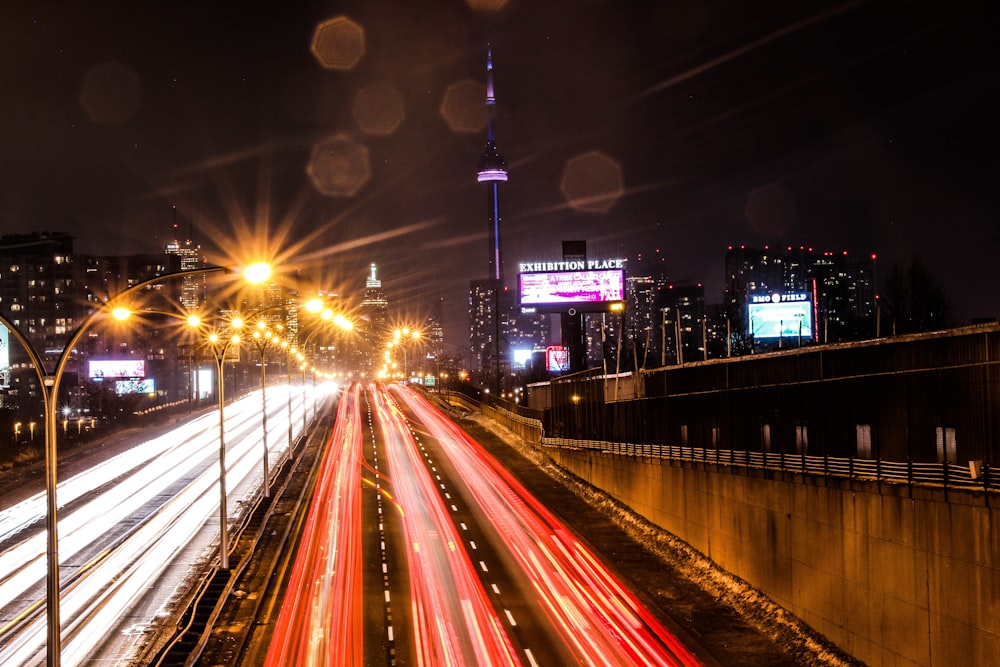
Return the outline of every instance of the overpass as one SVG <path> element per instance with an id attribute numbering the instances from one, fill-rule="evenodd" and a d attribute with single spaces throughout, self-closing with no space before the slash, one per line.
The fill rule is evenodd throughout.
<path id="1" fill-rule="evenodd" d="M 611 496 L 759 590 L 853 656 L 871 665 L 994 664 L 1000 648 L 1000 542 L 997 538 L 999 482 L 992 470 L 1000 444 L 994 416 L 998 414 L 1000 329 L 996 324 L 859 343 L 809 347 L 730 360 L 709 361 L 618 376 L 583 373 L 530 387 L 527 409 L 490 398 L 482 411 L 540 447 L 556 464 Z"/>

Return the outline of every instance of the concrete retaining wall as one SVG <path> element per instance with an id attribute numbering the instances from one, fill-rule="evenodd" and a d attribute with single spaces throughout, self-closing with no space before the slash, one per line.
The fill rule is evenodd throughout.
<path id="1" fill-rule="evenodd" d="M 849 653 L 872 666 L 913 666 L 1000 665 L 1000 534 L 999 498 L 992 497 L 992 509 L 983 494 L 908 487 L 756 470 L 735 470 L 703 464 L 617 456 L 605 453 L 546 447 L 553 460 L 691 545 L 726 570 L 749 582 Z"/>

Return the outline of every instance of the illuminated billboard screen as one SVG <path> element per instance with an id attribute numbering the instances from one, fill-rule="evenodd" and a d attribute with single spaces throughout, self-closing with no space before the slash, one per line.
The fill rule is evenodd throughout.
<path id="1" fill-rule="evenodd" d="M 118 395 L 135 394 L 147 394 L 151 395 L 155 394 L 155 384 L 152 378 L 140 380 L 115 380 L 115 390 Z"/>
<path id="2" fill-rule="evenodd" d="M 530 364 L 532 357 L 532 349 L 520 349 L 516 348 L 511 350 L 512 362 L 513 369 L 525 369 Z"/>
<path id="3" fill-rule="evenodd" d="M 561 311 L 572 307 L 581 312 L 588 311 L 598 312 L 607 310 L 610 303 L 623 301 L 625 296 L 624 281 L 624 270 L 620 269 L 519 273 L 519 293 L 521 306 L 536 307 L 540 311 Z"/>
<path id="4" fill-rule="evenodd" d="M 749 332 L 756 340 L 786 338 L 795 338 L 812 339 L 814 331 L 812 302 L 804 298 L 797 300 L 780 300 L 772 298 L 771 299 L 748 303 L 748 320 Z"/>
<path id="5" fill-rule="evenodd" d="M 144 360 L 89 360 L 89 377 L 94 380 L 100 381 L 106 378 L 113 379 L 121 378 L 125 379 L 130 378 L 136 379 L 145 377 L 145 371 Z"/>
<path id="6" fill-rule="evenodd" d="M 549 346 L 546 350 L 546 370 L 549 372 L 564 372 L 570 370 L 569 350 L 561 346 Z"/>

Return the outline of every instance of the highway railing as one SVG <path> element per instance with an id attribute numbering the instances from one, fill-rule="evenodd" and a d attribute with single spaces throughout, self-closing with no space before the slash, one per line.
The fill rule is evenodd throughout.
<path id="1" fill-rule="evenodd" d="M 897 462 L 874 459 L 847 458 L 767 452 L 754 452 L 653 444 L 638 444 L 591 440 L 543 437 L 540 442 L 545 446 L 592 450 L 623 456 L 646 457 L 711 464 L 719 466 L 764 469 L 825 476 L 831 476 L 868 481 L 913 485 L 920 485 L 988 492 L 1000 492 L 1000 478 L 981 462 L 971 462 L 967 466 L 950 463 Z"/>

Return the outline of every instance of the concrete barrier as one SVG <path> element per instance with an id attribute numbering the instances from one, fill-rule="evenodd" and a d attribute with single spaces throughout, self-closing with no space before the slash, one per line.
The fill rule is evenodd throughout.
<path id="1" fill-rule="evenodd" d="M 545 451 L 559 465 L 605 492 L 695 548 L 724 569 L 751 584 L 853 656 L 872 666 L 1000 665 L 1000 512 L 995 508 L 998 498 L 979 493 L 831 478 L 749 468 L 734 469 L 705 463 L 619 455 L 546 446 Z"/>

